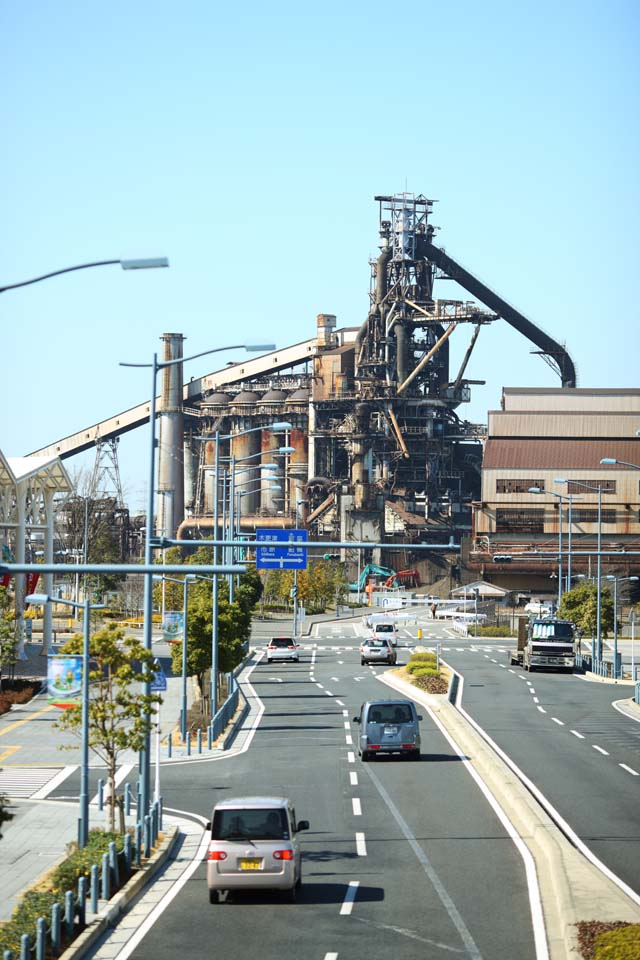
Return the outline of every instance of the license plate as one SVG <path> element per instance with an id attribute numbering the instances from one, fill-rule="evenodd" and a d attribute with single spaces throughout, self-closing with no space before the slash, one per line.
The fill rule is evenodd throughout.
<path id="1" fill-rule="evenodd" d="M 384 726 L 384 736 L 397 736 L 398 732 L 398 728 L 394 726 Z"/>
<path id="2" fill-rule="evenodd" d="M 261 868 L 261 859 L 240 859 L 239 865 L 241 870 L 251 871 L 255 871 Z"/>

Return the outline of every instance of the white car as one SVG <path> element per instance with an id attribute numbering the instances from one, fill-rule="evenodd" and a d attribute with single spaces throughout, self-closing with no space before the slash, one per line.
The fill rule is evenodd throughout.
<path id="1" fill-rule="evenodd" d="M 270 663 L 275 660 L 299 662 L 299 652 L 300 646 L 294 638 L 286 637 L 273 637 L 266 646 L 266 654 L 267 662 Z"/>

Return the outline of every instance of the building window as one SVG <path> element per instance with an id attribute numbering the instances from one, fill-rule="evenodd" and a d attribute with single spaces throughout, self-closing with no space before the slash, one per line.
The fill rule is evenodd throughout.
<path id="1" fill-rule="evenodd" d="M 615 479 L 591 479 L 589 480 L 567 480 L 567 490 L 569 494 L 579 494 L 584 491 L 585 486 L 595 488 L 600 487 L 602 494 L 616 494 L 616 483 Z"/>
<path id="2" fill-rule="evenodd" d="M 572 514 L 572 525 L 578 523 L 589 523 L 598 524 L 598 512 L 597 508 L 577 508 L 573 507 Z M 615 524 L 616 520 L 616 514 L 614 509 L 601 510 L 601 520 L 602 524 Z"/>
<path id="3" fill-rule="evenodd" d="M 496 481 L 496 494 L 528 493 L 529 488 L 534 487 L 545 490 L 545 481 L 541 479 L 516 479 L 498 478 Z"/>
<path id="4" fill-rule="evenodd" d="M 529 510 L 524 509 L 518 510 L 497 509 L 496 514 L 496 533 L 529 533 L 533 534 L 544 533 L 544 510 L 533 509 Z"/>

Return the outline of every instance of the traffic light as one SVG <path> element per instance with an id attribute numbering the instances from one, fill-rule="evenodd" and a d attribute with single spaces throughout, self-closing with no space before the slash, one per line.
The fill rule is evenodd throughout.
<path id="1" fill-rule="evenodd" d="M 339 554 L 337 553 L 327 553 L 323 555 L 325 560 L 339 559 Z"/>

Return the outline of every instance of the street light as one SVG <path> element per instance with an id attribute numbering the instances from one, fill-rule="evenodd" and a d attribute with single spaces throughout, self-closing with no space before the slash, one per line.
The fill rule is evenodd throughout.
<path id="1" fill-rule="evenodd" d="M 562 571 L 563 567 L 562 562 L 562 501 L 567 500 L 569 504 L 568 517 L 568 550 L 567 565 L 566 592 L 570 591 L 571 576 L 572 534 L 572 504 L 573 498 L 571 494 L 566 495 L 544 490 L 538 487 L 530 487 L 527 492 L 535 494 L 542 494 L 546 493 L 559 499 L 559 555 L 558 564 L 559 568 L 558 601 L 558 606 L 560 605 L 562 594 Z"/>
<path id="2" fill-rule="evenodd" d="M 155 450 L 156 446 L 155 434 L 157 373 L 165 368 L 215 353 L 233 349 L 244 349 L 248 351 L 268 352 L 276 347 L 272 344 L 261 344 L 244 343 L 209 349 L 190 356 L 158 361 L 157 353 L 153 353 L 152 364 L 121 362 L 120 366 L 152 368 L 152 385 L 149 416 L 150 428 L 150 447 L 145 542 L 145 565 L 151 566 L 151 542 L 154 535 Z M 147 731 L 141 757 L 141 814 L 143 820 L 150 808 L 150 736 Z M 152 598 L 153 574 L 146 574 L 144 586 L 143 619 L 144 626 L 143 645 L 150 652 L 152 648 Z M 148 671 L 145 667 L 144 693 L 147 697 L 150 693 L 150 684 Z M 217 551 L 215 547 L 213 563 L 217 565 Z M 216 574 L 213 582 L 218 583 Z"/>
<path id="3" fill-rule="evenodd" d="M 614 641 L 613 664 L 613 669 L 614 679 L 617 679 L 617 675 L 618 651 L 617 647 L 618 633 L 618 624 L 617 611 L 618 607 L 617 596 L 617 586 L 619 582 L 638 581 L 638 576 L 620 577 L 613 575 L 607 575 L 606 580 L 612 580 L 614 584 Z"/>
<path id="4" fill-rule="evenodd" d="M 163 584 L 168 580 L 175 583 L 183 583 L 183 640 L 181 664 L 181 735 L 183 744 L 186 740 L 187 695 L 187 654 L 188 632 L 188 585 L 199 578 L 196 574 L 186 574 L 182 580 L 175 578 L 164 576 L 155 579 L 161 579 Z"/>
<path id="5" fill-rule="evenodd" d="M 87 845 L 89 830 L 89 798 L 88 785 L 89 763 L 89 661 L 90 639 L 90 615 L 92 610 L 103 609 L 105 604 L 91 604 L 85 595 L 84 604 L 69 600 L 54 598 L 45 593 L 39 594 L 35 593 L 25 596 L 25 602 L 43 605 L 53 602 L 84 610 L 82 666 L 82 679 L 81 750 L 80 814 L 78 832 L 78 844 L 81 849 Z"/>
<path id="6" fill-rule="evenodd" d="M 570 481 L 565 478 L 554 478 L 554 483 L 560 483 L 573 484 L 592 491 L 597 491 L 598 495 L 598 513 L 597 536 L 597 620 L 596 633 L 598 660 L 602 661 L 601 615 L 601 554 L 602 498 L 602 486 L 600 482 L 596 487 L 582 481 L 572 480 Z"/>
<path id="7" fill-rule="evenodd" d="M 12 289 L 36 283 L 46 279 L 66 273 L 94 267 L 119 264 L 123 270 L 130 270 L 160 268 L 169 267 L 169 260 L 165 257 L 158 258 L 136 259 L 114 259 L 87 263 L 62 269 L 24 281 L 0 287 L 0 293 Z"/>
<path id="8" fill-rule="evenodd" d="M 278 430 L 292 430 L 292 424 L 288 422 L 276 422 L 246 429 L 227 435 L 221 434 L 219 430 L 215 431 L 214 487 L 213 492 L 213 522 L 214 540 L 218 540 L 219 500 L 220 444 L 221 440 L 228 440 L 265 429 Z M 212 601 L 212 662 L 210 680 L 210 691 L 211 715 L 212 721 L 217 710 L 218 634 L 218 574 L 213 574 Z M 213 564 L 217 566 L 218 556 L 218 546 L 216 542 L 213 547 Z"/>
<path id="9" fill-rule="evenodd" d="M 600 464 L 607 465 L 618 465 L 627 466 L 633 469 L 640 470 L 640 465 L 625 461 L 614 458 L 603 458 L 600 460 Z"/>

